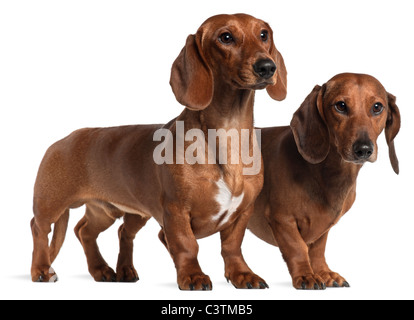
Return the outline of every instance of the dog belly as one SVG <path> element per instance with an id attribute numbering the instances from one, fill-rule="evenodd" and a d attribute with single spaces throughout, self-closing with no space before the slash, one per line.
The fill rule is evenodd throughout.
<path id="1" fill-rule="evenodd" d="M 151 218 L 152 215 L 143 211 L 144 210 L 139 210 L 132 208 L 128 206 L 123 205 L 111 202 L 110 204 L 114 206 L 120 210 L 127 213 L 131 214 L 135 214 L 139 215 L 144 218 Z"/>
<path id="2" fill-rule="evenodd" d="M 272 228 L 266 218 L 265 210 L 269 211 L 269 208 L 260 207 L 261 203 L 256 201 L 255 207 L 255 211 L 250 220 L 248 225 L 248 229 L 255 235 L 262 240 L 274 246 L 278 246 L 277 242 L 273 234 Z"/>

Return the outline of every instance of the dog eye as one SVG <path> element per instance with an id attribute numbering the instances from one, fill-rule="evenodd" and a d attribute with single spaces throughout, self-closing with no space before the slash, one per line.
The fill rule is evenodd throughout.
<path id="1" fill-rule="evenodd" d="M 344 101 L 340 101 L 335 104 L 335 110 L 340 113 L 342 114 L 346 114 L 348 110 L 348 108 L 345 102 Z"/>
<path id="2" fill-rule="evenodd" d="M 372 112 L 374 115 L 378 115 L 381 114 L 384 109 L 384 106 L 380 103 L 375 103 L 373 107 L 372 108 Z"/>
<path id="3" fill-rule="evenodd" d="M 219 38 L 220 42 L 227 45 L 233 43 L 234 41 L 234 39 L 231 33 L 227 32 L 224 33 L 219 36 Z"/>
<path id="4" fill-rule="evenodd" d="M 267 30 L 262 30 L 261 33 L 260 38 L 261 36 L 262 41 L 265 42 L 268 40 L 269 36 L 269 34 Z"/>

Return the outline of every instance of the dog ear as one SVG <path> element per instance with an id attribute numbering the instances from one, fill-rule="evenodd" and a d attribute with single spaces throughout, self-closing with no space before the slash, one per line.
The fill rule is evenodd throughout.
<path id="1" fill-rule="evenodd" d="M 200 39 L 200 34 L 188 36 L 186 44 L 172 66 L 170 82 L 173 92 L 178 102 L 190 109 L 196 111 L 204 109 L 210 104 L 213 97 L 213 75 L 205 60 L 204 56 L 201 50 Z"/>
<path id="2" fill-rule="evenodd" d="M 272 36 L 272 45 L 270 53 L 276 64 L 277 70 L 276 69 L 277 75 L 277 81 L 275 85 L 269 86 L 267 87 L 267 91 L 271 98 L 278 101 L 281 101 L 285 99 L 287 95 L 287 72 L 283 57 L 279 51 L 277 50 L 273 41 L 273 33 Z"/>
<path id="3" fill-rule="evenodd" d="M 399 174 L 399 162 L 396 153 L 395 149 L 394 140 L 400 130 L 401 122 L 400 112 L 398 107 L 396 104 L 396 97 L 388 92 L 388 106 L 389 108 L 385 131 L 386 140 L 389 148 L 389 155 L 392 167 L 396 174 Z"/>
<path id="4" fill-rule="evenodd" d="M 322 102 L 323 92 L 325 91 L 325 87 L 316 86 L 308 96 L 294 115 L 290 125 L 293 132 L 296 144 L 299 152 L 305 160 L 313 164 L 321 163 L 327 156 L 330 150 L 329 133 L 327 126 L 321 115 Z"/>

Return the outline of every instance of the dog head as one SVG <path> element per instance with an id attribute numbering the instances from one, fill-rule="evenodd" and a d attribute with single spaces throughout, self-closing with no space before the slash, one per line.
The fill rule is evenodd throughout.
<path id="1" fill-rule="evenodd" d="M 399 165 L 394 146 L 394 140 L 400 129 L 401 119 L 395 96 L 387 92 L 379 81 L 373 77 L 368 75 L 347 73 L 337 75 L 322 86 L 316 86 L 303 103 L 292 119 L 291 126 L 299 152 L 309 163 L 320 163 L 325 159 L 331 149 L 335 148 L 344 161 L 360 164 L 377 161 L 377 138 L 385 128 L 385 137 L 389 147 L 390 161 L 395 172 L 399 174 Z"/>
<path id="2" fill-rule="evenodd" d="M 196 34 L 188 37 L 185 46 L 173 64 L 170 83 L 177 100 L 182 104 L 192 110 L 201 110 L 205 108 L 211 103 L 214 93 L 214 85 L 223 81 L 239 89 L 249 89 L 253 90 L 266 88 L 270 96 L 276 100 L 283 100 L 286 96 L 287 74 L 282 55 L 275 47 L 272 30 L 268 24 L 251 16 L 242 14 L 234 15 L 220 15 L 209 18 L 199 29 Z"/>

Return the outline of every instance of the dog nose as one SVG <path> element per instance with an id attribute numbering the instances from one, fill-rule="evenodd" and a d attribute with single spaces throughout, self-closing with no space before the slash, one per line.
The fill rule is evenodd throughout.
<path id="1" fill-rule="evenodd" d="M 260 76 L 261 78 L 268 79 L 272 77 L 275 74 L 276 70 L 276 66 L 274 62 L 272 60 L 268 59 L 264 59 L 256 62 L 253 67 L 256 74 Z"/>
<path id="2" fill-rule="evenodd" d="M 353 151 L 357 158 L 362 160 L 370 158 L 372 155 L 374 150 L 374 146 L 372 142 L 370 141 L 360 140 L 356 142 L 355 142 L 353 146 Z"/>

